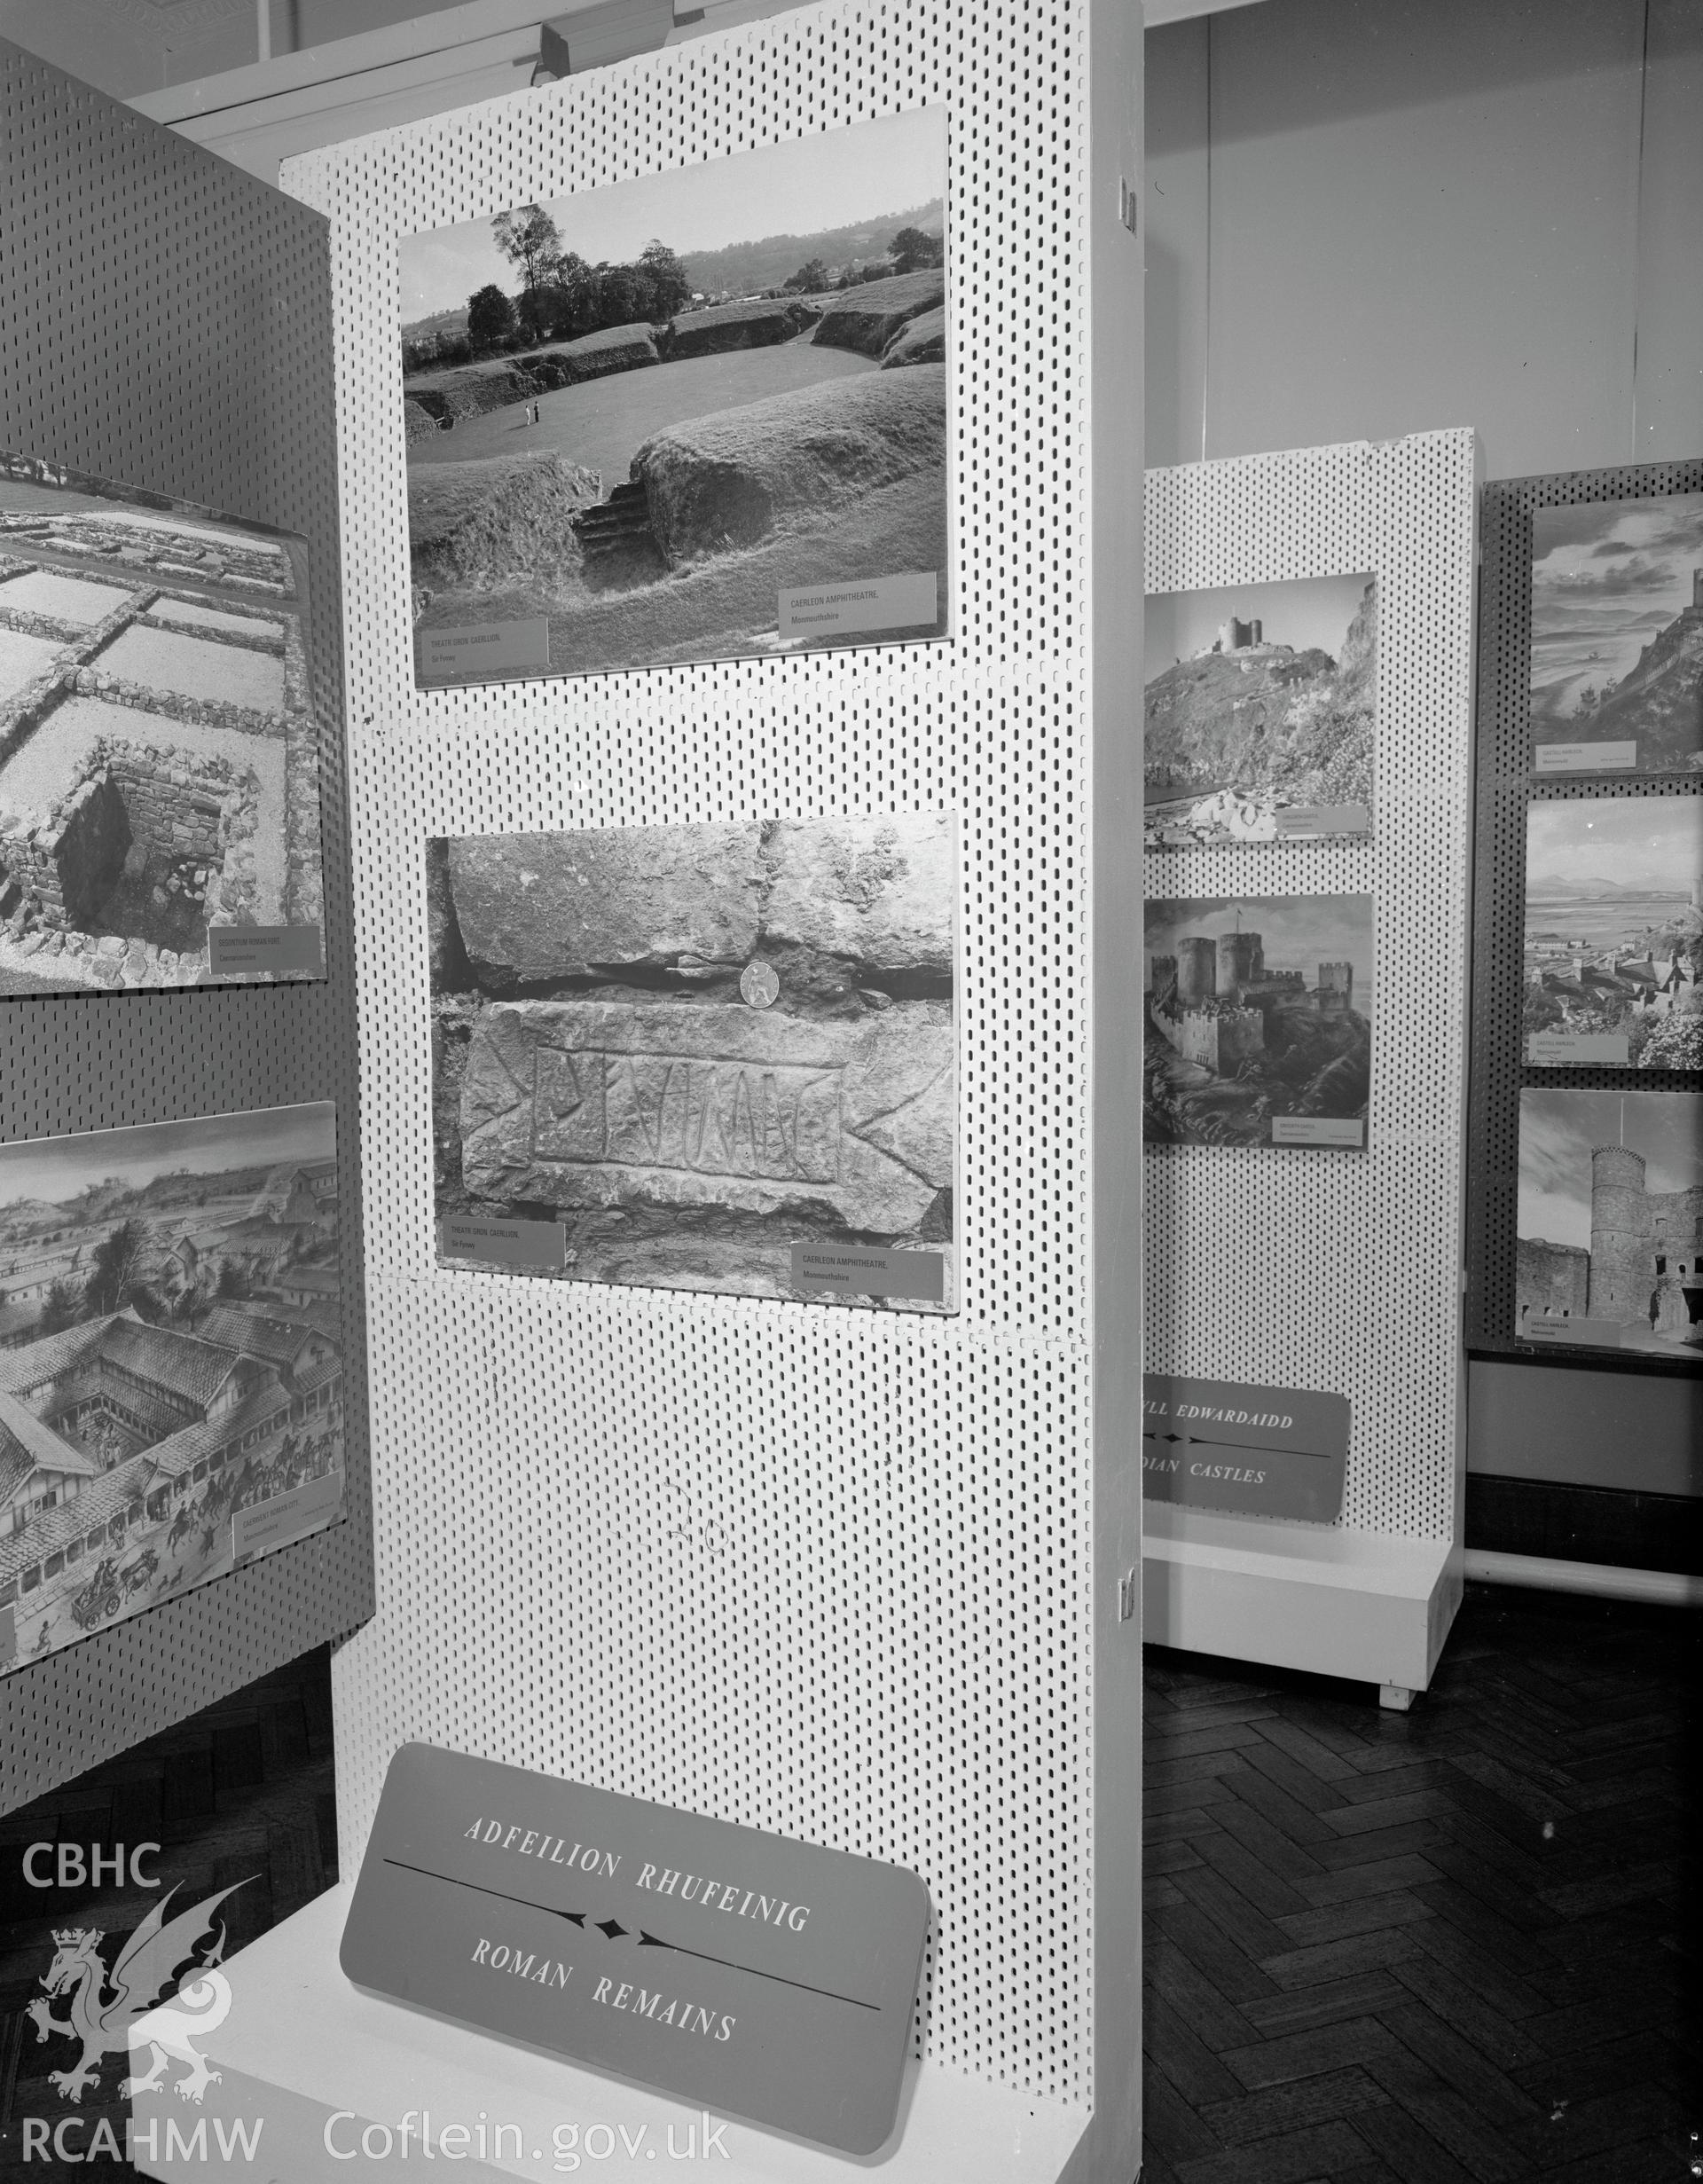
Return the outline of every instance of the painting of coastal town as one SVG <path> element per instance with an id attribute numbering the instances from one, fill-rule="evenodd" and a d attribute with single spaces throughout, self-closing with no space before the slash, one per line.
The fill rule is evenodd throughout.
<path id="1" fill-rule="evenodd" d="M 1541 507 L 1533 511 L 1529 705 L 1536 772 L 1703 772 L 1703 492 Z"/>
<path id="2" fill-rule="evenodd" d="M 954 1199 L 957 1140 L 955 986 L 959 858 L 952 813 L 911 813 L 450 837 L 425 846 L 433 1040 L 436 1188 L 442 1264 L 491 1256 L 484 1239 L 554 1245 L 547 1271 L 561 1278 L 937 1313 L 955 1312 Z"/>
<path id="3" fill-rule="evenodd" d="M 338 1171 L 334 1106 L 320 1103 L 0 1145 L 0 1482 L 10 1512 L 0 1550 L 0 1673 L 10 1672 L 340 1521 L 344 1513 L 343 1332 L 340 1301 Z"/>
<path id="4" fill-rule="evenodd" d="M 1522 1024 L 1526 1063 L 1534 1066 L 1595 1066 L 1703 1072 L 1703 795 L 1535 799 L 1527 810 Z"/>
<path id="5" fill-rule="evenodd" d="M 1145 915 L 1143 1134 L 1148 1143 L 1364 1151 L 1369 1108 L 1373 1019 L 1373 901 L 1369 894 L 1148 901 Z"/>
<path id="6" fill-rule="evenodd" d="M 515 208 L 401 241 L 401 412 L 405 436 L 415 672 L 421 687 L 945 636 L 950 626 L 946 108 L 936 106 L 841 127 L 728 157 Z"/>
<path id="7" fill-rule="evenodd" d="M 1371 575 L 1360 574 L 1149 596 L 1146 602 L 1145 843 L 1150 849 L 1365 834 L 1371 826 L 1377 678 L 1377 585 Z"/>
<path id="8" fill-rule="evenodd" d="M 318 734 L 308 667 L 308 553 L 302 538 L 21 454 L 0 453 L 0 994 L 98 994 L 323 975 Z"/>
<path id="9" fill-rule="evenodd" d="M 1678 1362 L 1703 1362 L 1703 1098 L 1692 1091 L 1617 1091 L 1527 1087 L 1520 1093 L 1515 1320 L 1512 1333 L 1520 1341 L 1631 1351 Z"/>

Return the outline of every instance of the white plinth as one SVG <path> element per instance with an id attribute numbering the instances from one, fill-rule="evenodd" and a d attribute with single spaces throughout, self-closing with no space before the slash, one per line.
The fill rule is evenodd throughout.
<path id="1" fill-rule="evenodd" d="M 1461 1551 L 1448 1542 L 1417 1540 L 1369 1531 L 1245 1518 L 1150 1501 L 1144 1504 L 1143 1634 L 1148 1642 L 1265 1665 L 1289 1667 L 1411 1692 L 1426 1688 L 1461 1599 L 1464 1583 Z"/>
<path id="2" fill-rule="evenodd" d="M 225 2022 L 196 2045 L 221 2075 L 198 2107 L 174 2093 L 184 2066 L 173 2065 L 160 2092 L 135 2098 L 136 2165 L 148 2176 L 196 2184 L 222 2171 L 286 2184 L 362 2183 L 375 2172 L 426 2184 L 493 2184 L 499 2179 L 690 2177 L 734 2184 L 832 2184 L 864 2169 L 904 2184 L 1054 2184 L 1088 2122 L 1087 2110 L 1042 2102 L 926 2063 L 910 2067 L 897 2134 L 884 2153 L 859 2160 L 729 2122 L 705 2157 L 702 2110 L 361 1993 L 344 1978 L 337 1956 L 351 1888 L 334 1889 L 248 1946 L 224 1968 L 233 2000 Z M 455 2166 L 424 2168 L 419 2133 L 426 2111 L 435 2142 L 447 2125 L 468 2127 L 466 2157 L 437 2151 Z M 262 2136 L 252 2161 L 220 2158 L 218 2125 L 262 2119 Z M 359 2150 L 366 2125 L 396 2126 L 412 2112 L 414 2131 L 404 2155 L 373 2133 L 369 2154 Z M 496 2145 L 496 2125 L 518 2125 L 520 2152 L 512 2132 Z M 482 2118 L 487 2154 L 478 2157 Z M 208 2125 L 196 2151 L 196 2125 Z"/>

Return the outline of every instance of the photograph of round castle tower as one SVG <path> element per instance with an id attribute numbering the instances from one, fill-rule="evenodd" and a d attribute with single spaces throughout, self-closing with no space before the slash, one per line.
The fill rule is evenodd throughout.
<path id="1" fill-rule="evenodd" d="M 1703 1103 L 1691 1094 L 1526 1089 L 1521 1093 L 1519 1186 L 1514 1333 L 1518 1339 L 1629 1349 L 1676 1357 L 1703 1357 Z"/>
<path id="2" fill-rule="evenodd" d="M 1318 1143 L 1363 1145 L 1370 1083 L 1373 916 L 1370 896 L 1320 896 L 1190 901 L 1158 900 L 1146 905 L 1144 1128 L 1150 1143 L 1256 1145 L 1300 1142 L 1307 1133 L 1275 1127 L 1282 1117 L 1361 1123 L 1360 1129 L 1318 1133 Z"/>

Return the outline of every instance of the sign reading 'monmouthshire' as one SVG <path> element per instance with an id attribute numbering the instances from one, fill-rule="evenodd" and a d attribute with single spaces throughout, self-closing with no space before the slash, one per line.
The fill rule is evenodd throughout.
<path id="1" fill-rule="evenodd" d="M 899 1867 L 428 1746 L 411 1743 L 392 1759 L 346 1927 L 340 1957 L 344 1973 L 359 1986 L 854 2155 L 875 2152 L 894 2129 L 930 1905 L 922 1881 Z"/>

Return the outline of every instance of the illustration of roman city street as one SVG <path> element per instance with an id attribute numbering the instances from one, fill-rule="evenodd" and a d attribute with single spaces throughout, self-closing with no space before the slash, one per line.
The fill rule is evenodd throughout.
<path id="1" fill-rule="evenodd" d="M 1519 1340 L 1620 1349 L 1672 1358 L 1703 1356 L 1703 1102 L 1695 1092 L 1631 1092 L 1527 1086 L 1519 1094 L 1519 1182 L 1514 1337 Z"/>
<path id="2" fill-rule="evenodd" d="M 209 927 L 320 927 L 322 913 L 318 740 L 305 656 L 306 550 L 300 539 L 16 454 L 0 460 L 0 994 L 103 992 L 210 983 Z"/>
<path id="3" fill-rule="evenodd" d="M 949 627 L 945 109 L 932 106 L 514 209 L 402 240 L 401 404 L 405 428 L 416 674 L 421 683 L 630 668 L 844 642 L 932 638 Z M 821 610 L 823 586 L 839 596 L 834 614 Z"/>
<path id="4" fill-rule="evenodd" d="M 343 1504 L 343 1370 L 334 1109 L 320 1104 L 8 1144 L 0 1148 L 0 1488 L 8 1520 L 0 1544 L 0 1669 L 15 1666 L 222 1575 L 242 1559 L 340 1520 Z"/>
<path id="5" fill-rule="evenodd" d="M 1566 1065 L 1571 1062 L 1652 1070 L 1703 1070 L 1703 795 L 1675 795 L 1535 800 L 1528 806 L 1522 1019 L 1529 1062 Z"/>
<path id="6" fill-rule="evenodd" d="M 925 814 L 463 837 L 428 845 L 437 1214 L 563 1224 L 566 1278 L 820 1300 L 794 1279 L 794 1248 L 828 1245 L 927 1252 L 946 1268 L 944 1300 L 908 1304 L 861 1292 L 838 1300 L 934 1311 L 954 1308 L 951 1279 L 956 1113 L 954 986 L 958 853 L 951 815 Z"/>
<path id="7" fill-rule="evenodd" d="M 1149 901 L 1145 909 L 1144 1130 L 1150 1143 L 1219 1146 L 1281 1145 L 1363 1150 L 1370 1088 L 1373 1010 L 1373 905 L 1369 896 L 1295 896 L 1275 898 Z"/>
<path id="8" fill-rule="evenodd" d="M 1367 833 L 1371 824 L 1377 711 L 1377 586 L 1363 574 L 1151 595 L 1146 601 L 1147 682 L 1144 695 L 1145 843 L 1150 849 Z"/>
<path id="9" fill-rule="evenodd" d="M 1529 710 L 1539 770 L 1626 770 L 1644 773 L 1703 771 L 1703 492 L 1572 504 L 1534 509 Z"/>

